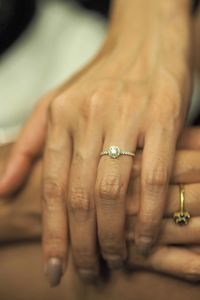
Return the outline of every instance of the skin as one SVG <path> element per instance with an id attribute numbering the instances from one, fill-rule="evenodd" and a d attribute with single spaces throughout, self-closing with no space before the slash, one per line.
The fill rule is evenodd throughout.
<path id="1" fill-rule="evenodd" d="M 200 57 L 199 53 L 200 47 L 200 37 L 199 33 L 200 27 L 200 10 L 198 10 L 194 19 L 193 24 L 193 47 L 194 51 L 193 55 L 194 61 L 194 65 L 196 69 L 197 72 L 200 73 Z"/>
<path id="2" fill-rule="evenodd" d="M 200 278 L 199 255 L 199 244 L 200 236 L 199 232 L 200 216 L 200 212 L 198 200 L 200 195 L 200 157 L 199 153 L 200 149 L 199 139 L 200 135 L 200 129 L 186 129 L 179 142 L 179 146 L 180 150 L 176 152 L 176 157 L 169 188 L 168 200 L 160 230 L 160 237 L 154 250 L 147 258 L 142 256 L 135 250 L 135 241 L 134 230 L 135 218 L 138 214 L 140 181 L 141 163 L 141 157 L 138 155 L 132 169 L 132 178 L 129 184 L 129 189 L 126 199 L 126 240 L 128 247 L 128 255 L 125 266 L 135 269 L 142 269 L 168 274 L 192 281 L 198 281 Z M 41 234 L 41 209 L 39 199 L 42 171 L 41 161 L 38 161 L 35 165 L 31 175 L 22 189 L 15 195 L 8 197 L 0 198 L 0 242 L 6 242 L 31 240 L 40 238 Z M 172 221 L 171 217 L 174 212 L 179 210 L 179 183 L 185 183 L 186 201 L 186 209 L 192 214 L 192 220 L 186 227 L 179 227 Z M 0 148 L 0 172 L 4 172 L 6 158 L 8 157 L 11 146 Z M 68 275 L 72 267 L 74 273 L 78 267 L 73 259 L 73 267 L 70 259 L 67 270 Z M 59 283 L 61 278 L 59 276 L 56 283 L 49 278 L 50 284 L 55 285 Z M 87 279 L 85 275 L 80 278 L 90 280 L 93 278 L 87 274 Z M 80 257 L 80 265 L 82 262 L 82 257 Z M 70 251 L 68 256 L 72 257 Z M 117 267 L 113 265 L 109 267 Z"/>
<path id="3" fill-rule="evenodd" d="M 6 245 L 0 248 L 0 298 L 6 300 L 24 300 L 28 299 L 33 300 L 52 300 L 56 299 L 65 300 L 66 298 L 70 300 L 91 300 L 95 299 L 100 300 L 119 300 L 123 298 L 127 300 L 138 299 L 147 300 L 149 299 L 168 300 L 170 290 L 170 299 L 175 300 L 180 299 L 185 300 L 189 299 L 198 300 L 200 289 L 199 284 L 193 283 L 183 280 L 149 271 L 134 269 L 133 272 L 126 273 L 122 271 L 112 272 L 110 279 L 98 286 L 87 285 L 78 278 L 71 259 L 69 261 L 69 267 L 59 287 L 54 289 L 50 288 L 44 279 L 41 268 L 42 262 L 41 248 L 39 242 L 18 242 L 18 243 Z"/>
<path id="4" fill-rule="evenodd" d="M 20 186 L 30 170 L 33 160 L 44 151 L 43 173 L 42 178 L 43 246 L 45 265 L 47 269 L 53 268 L 52 261 L 57 259 L 61 269 L 65 269 L 66 260 L 68 252 L 67 245 L 68 236 L 70 231 L 71 247 L 73 259 L 80 273 L 89 272 L 94 275 L 98 272 L 98 254 L 95 240 L 98 239 L 102 255 L 109 265 L 120 265 L 127 257 L 125 235 L 126 197 L 133 164 L 132 158 L 123 156 L 115 160 L 105 157 L 99 158 L 100 152 L 113 144 L 133 152 L 138 148 L 143 148 L 141 173 L 139 182 L 141 189 L 134 240 L 138 250 L 143 254 L 148 252 L 157 239 L 165 207 L 169 181 L 171 174 L 177 140 L 183 126 L 188 106 L 191 86 L 190 65 L 190 33 L 191 21 L 189 0 L 165 1 L 126 0 L 126 8 L 123 0 L 115 0 L 113 4 L 110 26 L 105 44 L 95 59 L 68 83 L 49 93 L 41 102 L 28 122 L 12 152 L 11 158 L 0 184 L 0 195 L 6 194 Z"/>

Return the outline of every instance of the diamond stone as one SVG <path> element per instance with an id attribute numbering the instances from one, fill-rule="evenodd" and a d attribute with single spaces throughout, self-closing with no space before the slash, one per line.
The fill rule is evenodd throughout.
<path id="1" fill-rule="evenodd" d="M 110 147 L 108 153 L 109 151 L 109 156 L 113 158 L 116 158 L 120 156 L 120 148 L 116 146 L 112 146 Z"/>

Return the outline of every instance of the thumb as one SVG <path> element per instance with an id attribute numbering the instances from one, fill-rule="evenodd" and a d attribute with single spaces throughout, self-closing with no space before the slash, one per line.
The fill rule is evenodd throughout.
<path id="1" fill-rule="evenodd" d="M 26 123 L 21 132 L 17 141 L 11 150 L 11 152 L 3 174 L 0 179 L 0 195 L 7 195 L 17 190 L 25 181 L 31 169 L 32 164 L 34 159 L 40 154 L 43 148 L 45 137 L 47 118 L 47 110 L 51 99 L 50 98 L 46 98 L 39 103 Z"/>

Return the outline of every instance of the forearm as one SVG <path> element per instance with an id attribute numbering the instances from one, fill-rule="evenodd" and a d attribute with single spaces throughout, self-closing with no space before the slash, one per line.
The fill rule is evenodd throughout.
<path id="1" fill-rule="evenodd" d="M 166 1 L 152 0 L 148 1 L 142 0 L 114 0 L 112 7 L 110 25 L 108 35 L 106 42 L 107 49 L 113 49 L 111 58 L 113 74 L 117 74 L 117 70 L 127 78 L 139 80 L 143 82 L 148 79 L 158 67 L 164 67 L 176 77 L 180 88 L 184 88 L 185 84 L 183 76 L 188 70 L 190 66 L 191 44 L 190 40 L 191 36 L 191 11 L 190 7 L 191 1 L 187 0 L 180 0 L 176 1 L 172 0 Z"/>
<path id="2" fill-rule="evenodd" d="M 152 39 L 157 38 L 161 43 L 158 47 L 165 47 L 166 51 L 169 50 L 171 55 L 172 48 L 170 47 L 176 44 L 177 46 L 173 51 L 173 55 L 182 53 L 186 58 L 188 55 L 188 51 L 192 18 L 190 6 L 191 2 L 190 0 L 179 0 L 175 1 L 171 0 L 167 1 L 153 0 L 145 1 L 147 0 L 113 0 L 108 34 L 108 38 L 112 39 L 121 47 L 125 50 L 130 52 L 132 55 L 139 50 L 143 49 L 144 43 L 148 41 L 152 43 Z M 166 45 L 162 43 L 166 40 Z M 177 45 L 178 40 L 181 44 Z"/>

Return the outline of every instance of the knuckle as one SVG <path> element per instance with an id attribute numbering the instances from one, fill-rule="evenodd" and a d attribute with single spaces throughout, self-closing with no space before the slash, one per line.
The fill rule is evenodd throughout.
<path id="1" fill-rule="evenodd" d="M 75 166 L 79 166 L 79 168 L 81 164 L 82 165 L 85 161 L 86 163 L 86 157 L 84 148 L 83 150 L 79 149 L 80 150 L 76 150 L 74 153 L 73 160 L 73 165 Z"/>
<path id="2" fill-rule="evenodd" d="M 69 204 L 70 210 L 75 211 L 73 210 L 77 210 L 85 212 L 90 212 L 92 209 L 92 204 L 90 200 L 90 193 L 88 190 L 83 187 L 73 187 L 70 189 Z"/>
<path id="3" fill-rule="evenodd" d="M 48 246 L 48 245 L 52 245 L 54 244 L 58 246 L 59 245 L 61 245 L 65 243 L 65 238 L 63 234 L 56 231 L 57 232 L 48 230 L 47 229 L 47 233 L 46 231 L 43 237 L 43 243 Z"/>
<path id="4" fill-rule="evenodd" d="M 157 231 L 159 228 L 160 223 L 151 213 L 147 213 L 139 217 L 138 224 L 137 226 L 140 228 L 140 234 L 142 235 L 151 237 L 155 231 Z"/>
<path id="5" fill-rule="evenodd" d="M 157 188 L 162 188 L 167 184 L 169 176 L 167 168 L 162 164 L 156 167 L 156 168 L 152 170 L 147 172 L 144 177 L 143 182 L 143 186 L 146 188 L 152 189 Z"/>
<path id="6" fill-rule="evenodd" d="M 114 175 L 105 175 L 102 179 L 97 188 L 97 197 L 101 199 L 102 200 L 115 200 L 119 198 L 120 197 L 122 184 L 121 183 L 120 176 L 116 174 L 117 175 L 112 174 Z"/>
<path id="7" fill-rule="evenodd" d="M 47 231 L 43 236 L 42 241 L 44 252 L 51 257 L 64 257 L 66 253 L 66 240 L 65 236 L 58 232 L 51 231 Z"/>
<path id="8" fill-rule="evenodd" d="M 64 105 L 64 96 L 62 95 L 57 96 L 54 100 L 53 100 L 49 106 L 48 111 L 48 113 L 50 121 L 54 122 L 54 121 L 58 120 L 58 122 L 62 114 Z"/>
<path id="9" fill-rule="evenodd" d="M 73 248 L 73 253 L 74 259 L 76 266 L 80 268 L 93 269 L 97 264 L 97 258 L 95 254 L 87 247 L 75 247 L 77 248 Z"/>
<path id="10" fill-rule="evenodd" d="M 103 113 L 105 112 L 105 99 L 108 98 L 108 91 L 103 87 L 99 87 L 98 85 L 86 99 L 82 108 L 82 116 L 83 116 L 85 120 L 95 121 L 97 118 L 101 118 Z"/>
<path id="11" fill-rule="evenodd" d="M 100 237 L 100 242 L 102 250 L 105 256 L 108 255 L 117 254 L 121 254 L 123 252 L 123 248 L 119 240 L 119 239 L 118 235 L 112 232 L 104 232 Z"/>
<path id="12" fill-rule="evenodd" d="M 105 98 L 105 94 L 106 94 L 104 90 L 100 90 L 96 89 L 91 95 L 88 100 L 88 108 L 89 114 L 92 118 L 92 116 L 96 117 L 100 114 L 101 114 L 103 107 L 103 99 Z"/>
<path id="13" fill-rule="evenodd" d="M 54 210 L 59 206 L 57 205 L 64 201 L 65 190 L 58 182 L 58 180 L 54 179 L 45 179 L 44 182 L 42 190 L 42 198 L 44 206 L 51 210 Z"/>

